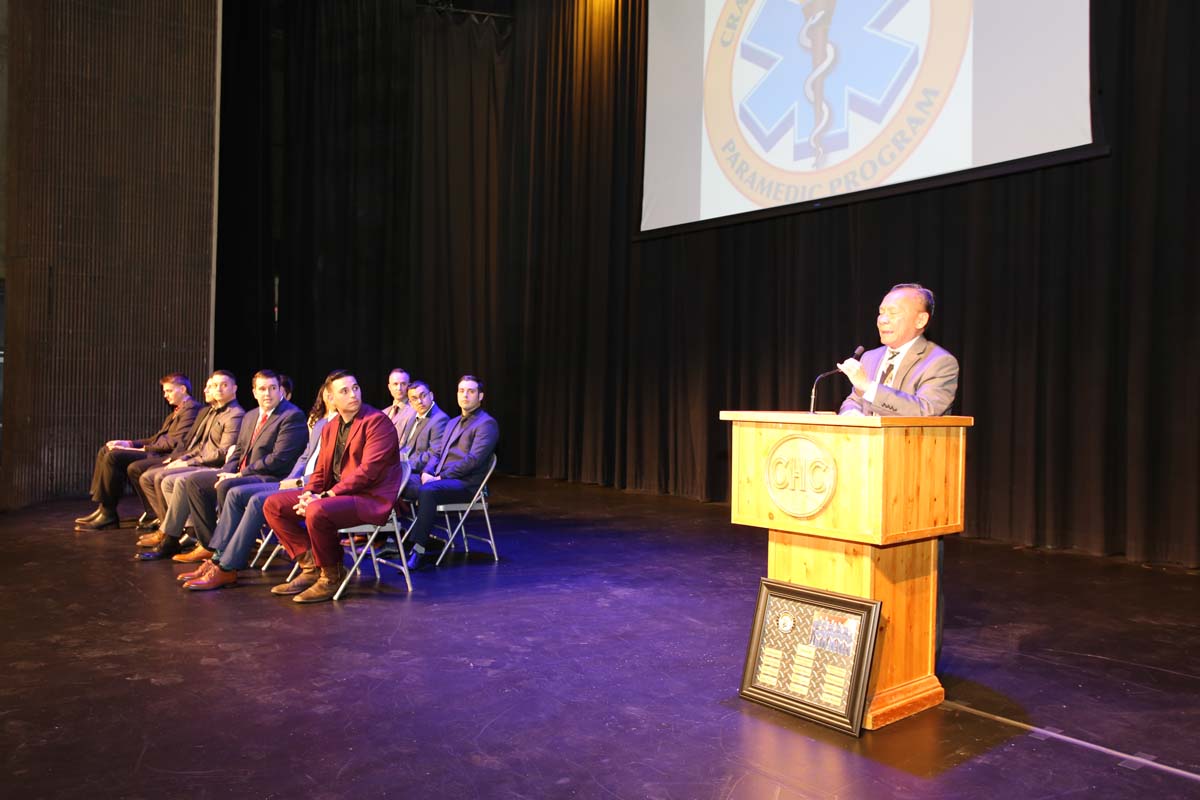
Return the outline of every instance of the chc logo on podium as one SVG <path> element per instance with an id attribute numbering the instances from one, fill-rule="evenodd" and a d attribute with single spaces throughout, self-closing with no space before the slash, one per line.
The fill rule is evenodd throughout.
<path id="1" fill-rule="evenodd" d="M 837 478 L 836 463 L 832 455 L 810 438 L 800 435 L 792 435 L 779 439 L 767 457 L 766 482 L 769 494 L 776 505 L 789 515 L 800 518 L 812 517 L 822 510 L 834 494 Z"/>

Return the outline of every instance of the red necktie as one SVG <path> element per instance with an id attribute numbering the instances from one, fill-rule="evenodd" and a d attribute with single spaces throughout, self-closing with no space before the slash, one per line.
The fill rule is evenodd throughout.
<path id="1" fill-rule="evenodd" d="M 260 414 L 260 417 L 254 430 L 246 451 L 239 464 L 238 470 L 239 474 L 244 468 L 247 462 L 249 455 L 251 449 L 266 421 L 269 415 L 264 414 Z"/>

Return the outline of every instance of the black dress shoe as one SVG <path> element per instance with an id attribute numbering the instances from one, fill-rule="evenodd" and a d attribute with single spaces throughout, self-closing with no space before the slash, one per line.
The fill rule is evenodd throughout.
<path id="1" fill-rule="evenodd" d="M 102 513 L 88 521 L 77 524 L 75 529 L 78 531 L 89 531 L 100 530 L 120 526 L 120 520 L 117 514 L 106 509 Z"/>
<path id="2" fill-rule="evenodd" d="M 77 518 L 73 521 L 77 524 L 83 524 L 91 522 L 103 514 L 106 510 L 103 505 L 98 505 L 96 509 L 90 514 L 84 517 Z"/>
<path id="3" fill-rule="evenodd" d="M 432 548 L 422 553 L 420 553 L 414 549 L 410 551 L 407 560 L 407 566 L 410 571 L 420 571 L 436 564 L 438 554 Z"/>
<path id="4" fill-rule="evenodd" d="M 158 530 L 160 526 L 160 522 L 159 518 L 155 517 L 142 522 L 140 520 L 136 527 L 137 530 L 143 532 L 153 532 Z M 143 516 L 147 516 L 144 513 Z"/>
<path id="5" fill-rule="evenodd" d="M 150 561 L 168 559 L 182 551 L 180 539 L 170 536 L 166 536 L 160 544 L 155 548 L 135 553 L 133 559 L 140 561 Z"/>

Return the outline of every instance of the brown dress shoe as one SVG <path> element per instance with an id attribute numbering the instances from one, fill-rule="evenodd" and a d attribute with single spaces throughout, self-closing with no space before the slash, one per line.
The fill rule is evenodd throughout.
<path id="1" fill-rule="evenodd" d="M 159 546 L 165 537 L 165 533 L 161 531 L 147 534 L 140 536 L 137 542 L 137 547 L 152 548 Z"/>
<path id="2" fill-rule="evenodd" d="M 180 573 L 176 577 L 177 581 L 185 582 L 202 577 L 209 569 L 217 566 L 210 560 L 203 561 L 194 569 Z"/>
<path id="3" fill-rule="evenodd" d="M 320 567 L 320 578 L 310 587 L 293 597 L 293 602 L 300 603 L 313 603 L 331 600 L 337 592 L 345 576 L 344 568 L 340 564 L 334 567 Z"/>
<path id="4" fill-rule="evenodd" d="M 184 588 L 195 591 L 203 591 L 219 589 L 237 583 L 237 570 L 225 571 L 211 562 L 205 562 L 213 566 L 205 574 L 184 584 Z"/>
<path id="5" fill-rule="evenodd" d="M 196 563 L 206 561 L 212 557 L 213 552 L 207 549 L 201 545 L 197 545 L 194 549 L 186 553 L 181 553 L 173 556 L 172 560 L 178 563 Z"/>

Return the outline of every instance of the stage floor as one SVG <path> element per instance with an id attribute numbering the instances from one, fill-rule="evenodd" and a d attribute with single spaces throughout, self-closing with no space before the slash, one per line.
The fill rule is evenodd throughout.
<path id="1" fill-rule="evenodd" d="M 1038 552 L 950 536 L 946 547 L 944 649 L 938 671 L 948 693 L 944 705 L 857 739 L 737 697 L 760 575 L 765 573 L 766 533 L 729 525 L 727 507 L 543 480 L 496 478 L 492 509 L 501 561 L 474 552 L 414 577 L 411 596 L 394 570 L 378 585 L 364 578 L 342 602 L 302 607 L 267 591 L 289 568 L 244 573 L 237 587 L 190 594 L 174 581 L 181 565 L 133 562 L 134 530 L 74 533 L 72 518 L 91 510 L 86 501 L 56 502 L 0 516 L 0 660 L 6 677 L 0 690 L 1 793 L 12 798 L 271 798 L 898 798 L 1200 797 L 1200 575 L 1072 554 Z"/>

